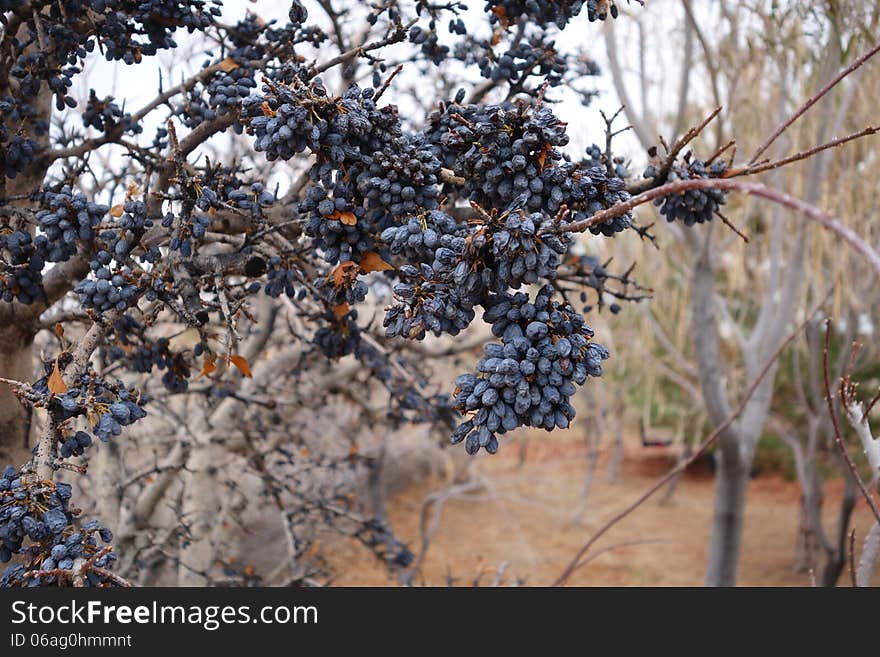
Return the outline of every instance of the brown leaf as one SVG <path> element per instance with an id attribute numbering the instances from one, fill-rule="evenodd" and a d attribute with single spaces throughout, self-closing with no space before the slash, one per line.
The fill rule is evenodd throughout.
<path id="1" fill-rule="evenodd" d="M 117 204 L 111 207 L 110 212 L 111 216 L 117 218 L 121 217 L 124 212 L 124 208 L 123 204 Z"/>
<path id="2" fill-rule="evenodd" d="M 538 160 L 539 166 L 541 171 L 543 171 L 548 152 L 550 148 L 550 144 L 545 144 L 538 156 Z"/>
<path id="3" fill-rule="evenodd" d="M 232 363 L 245 377 L 252 378 L 252 372 L 248 362 L 246 358 L 240 355 L 234 354 L 229 357 Z"/>
<path id="4" fill-rule="evenodd" d="M 59 338 L 63 338 L 64 336 L 64 329 L 63 325 L 59 322 L 55 325 L 54 329 L 56 334 Z"/>
<path id="5" fill-rule="evenodd" d="M 347 315 L 350 308 L 348 303 L 344 303 L 333 307 L 333 314 L 337 319 L 341 319 Z"/>
<path id="6" fill-rule="evenodd" d="M 204 360 L 203 367 L 198 377 L 205 376 L 210 374 L 216 370 L 216 366 L 215 359 L 212 357 L 206 356 Z"/>
<path id="7" fill-rule="evenodd" d="M 350 278 L 354 275 L 356 276 L 358 267 L 357 263 L 349 260 L 341 263 L 334 268 L 330 274 L 334 284 L 338 288 L 344 286 Z"/>
<path id="8" fill-rule="evenodd" d="M 231 58 L 227 57 L 219 63 L 219 67 L 221 71 L 225 72 L 229 72 L 240 67 L 240 65 Z"/>
<path id="9" fill-rule="evenodd" d="M 392 270 L 395 267 L 384 261 L 376 252 L 370 251 L 365 253 L 360 262 L 360 268 L 364 273 L 368 273 L 378 271 Z"/>
<path id="10" fill-rule="evenodd" d="M 56 358 L 52 374 L 49 377 L 47 384 L 49 391 L 53 394 L 63 394 L 67 392 L 68 388 L 64 381 L 59 368 L 58 358 Z"/>
<path id="11" fill-rule="evenodd" d="M 349 226 L 353 226 L 357 224 L 357 219 L 353 212 L 340 212 L 339 215 L 339 219 L 342 224 Z"/>

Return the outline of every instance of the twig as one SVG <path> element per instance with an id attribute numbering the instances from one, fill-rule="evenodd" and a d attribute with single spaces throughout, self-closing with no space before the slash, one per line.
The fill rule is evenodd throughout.
<path id="1" fill-rule="evenodd" d="M 723 223 L 742 239 L 745 243 L 749 243 L 749 239 L 747 235 L 743 233 L 734 225 L 730 221 L 727 217 L 720 212 L 716 210 L 715 214 L 721 219 Z"/>
<path id="2" fill-rule="evenodd" d="M 857 585 L 856 578 L 854 549 L 855 541 L 855 535 L 856 531 L 854 527 L 849 534 L 848 548 L 849 556 L 849 571 L 851 579 L 851 584 L 854 589 Z"/>
<path id="3" fill-rule="evenodd" d="M 876 273 L 880 276 L 880 255 L 875 250 L 853 231 L 841 223 L 840 220 L 807 203 L 759 183 L 725 179 L 710 178 L 677 181 L 648 190 L 625 202 L 616 204 L 589 217 L 578 221 L 562 224 L 559 228 L 560 232 L 582 232 L 592 226 L 622 215 L 636 207 L 657 198 L 673 194 L 680 194 L 688 190 L 713 188 L 734 191 L 764 198 L 799 212 L 816 221 L 839 236 L 867 260 Z"/>
<path id="4" fill-rule="evenodd" d="M 580 569 L 596 559 L 600 556 L 616 549 L 627 547 L 652 544 L 666 544 L 674 542 L 666 539 L 643 539 L 639 540 L 632 540 L 608 545 L 597 551 L 582 561 L 577 565 L 576 569 Z"/>
<path id="5" fill-rule="evenodd" d="M 742 168 L 732 169 L 725 173 L 725 177 L 730 177 L 756 174 L 775 169 L 792 163 L 801 160 L 806 159 L 823 151 L 830 149 L 859 138 L 875 134 L 880 131 L 880 127 L 876 126 L 869 126 L 864 129 L 841 138 L 838 138 L 823 144 L 778 160 L 754 166 L 749 166 Z"/>
<path id="6" fill-rule="evenodd" d="M 754 164 L 758 159 L 775 141 L 783 132 L 825 95 L 845 78 L 865 63 L 880 50 L 880 42 L 869 51 L 860 57 L 840 73 L 824 87 L 801 105 L 796 112 L 783 122 L 765 142 L 757 149 L 748 162 L 749 166 Z"/>
<path id="7" fill-rule="evenodd" d="M 828 367 L 828 353 L 830 344 L 831 324 L 830 319 L 826 319 L 826 329 L 823 353 L 823 381 L 826 401 L 835 437 L 835 443 L 854 478 L 859 489 L 878 522 L 880 524 L 880 512 L 871 494 L 868 490 L 846 448 L 832 397 Z M 845 399 L 841 398 L 841 404 L 846 404 Z"/>
<path id="8" fill-rule="evenodd" d="M 418 20 L 414 19 L 405 25 L 399 25 L 390 35 L 383 39 L 369 44 L 353 48 L 314 68 L 314 73 L 317 75 L 337 65 L 348 61 L 369 51 L 378 49 L 391 44 L 396 43 L 405 39 L 408 31 Z"/>
<path id="9" fill-rule="evenodd" d="M 401 72 L 403 68 L 403 64 L 399 64 L 389 76 L 385 80 L 380 88 L 374 97 L 374 101 L 377 102 L 388 88 L 395 76 Z"/>
<path id="10" fill-rule="evenodd" d="M 665 181 L 667 176 L 673 165 L 679 153 L 694 139 L 701 134 L 705 127 L 722 111 L 722 106 L 719 105 L 699 124 L 690 128 L 680 139 L 676 141 L 668 152 L 656 176 L 629 187 L 629 191 L 635 195 L 646 190 L 657 184 L 657 181 Z"/>

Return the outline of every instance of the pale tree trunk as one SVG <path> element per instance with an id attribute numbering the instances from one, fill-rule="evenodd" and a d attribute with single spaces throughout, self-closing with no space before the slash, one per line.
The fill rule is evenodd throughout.
<path id="1" fill-rule="evenodd" d="M 0 377 L 29 383 L 33 376 L 33 339 L 36 333 L 35 320 L 42 305 L 38 303 L 28 307 L 17 302 L 3 305 L 0 315 Z M 22 465 L 30 456 L 30 442 L 31 412 L 23 406 L 6 385 L 0 384 L 0 467 L 7 464 Z M 16 208 L 26 208 L 35 205 L 26 197 L 41 186 L 46 173 L 46 166 L 38 158 L 14 179 L 7 179 L 0 173 L 0 197 L 24 197 L 11 199 L 7 205 Z M 43 135 L 37 135 L 35 129 L 36 121 L 50 121 L 52 113 L 52 95 L 48 85 L 42 85 L 38 96 L 30 100 L 36 111 L 31 119 L 23 121 L 21 128 L 22 133 L 36 141 L 42 149 L 49 145 L 48 131 Z M 20 96 L 18 80 L 11 76 L 5 80 L 0 80 L 0 95 Z M 28 39 L 27 27 L 23 25 L 15 36 L 23 40 Z"/>
<path id="2" fill-rule="evenodd" d="M 727 455 L 722 449 L 716 472 L 715 487 L 715 501 L 709 550 L 709 558 L 705 578 L 705 586 L 732 586 L 736 585 L 738 563 L 742 537 L 746 491 L 749 475 L 749 469 L 742 457 Z"/>
<path id="3" fill-rule="evenodd" d="M 860 560 L 856 572 L 856 585 L 860 587 L 865 587 L 870 586 L 876 567 L 877 561 L 880 560 L 880 522 L 873 524 L 866 537 L 861 554 Z"/>
<path id="4" fill-rule="evenodd" d="M 624 426 L 624 406 L 622 402 L 618 402 L 615 409 L 615 418 L 614 439 L 612 445 L 612 450 L 606 474 L 606 482 L 613 484 L 620 483 L 624 452 L 623 436 Z"/>
<path id="5" fill-rule="evenodd" d="M 31 411 L 19 402 L 8 386 L 0 384 L 0 464 L 20 465 L 27 461 L 29 454 L 29 432 L 31 421 Z M 21 333 L 15 324 L 0 329 L 0 377 L 27 382 L 31 380 L 33 372 L 33 360 L 31 344 L 32 338 Z"/>
<path id="6" fill-rule="evenodd" d="M 186 465 L 186 478 L 181 511 L 185 529 L 182 541 L 177 585 L 185 587 L 209 586 L 211 572 L 215 569 L 218 550 L 212 539 L 218 526 L 222 524 L 222 490 L 218 476 L 220 466 L 219 461 L 225 457 L 222 445 L 212 444 L 210 432 L 201 435 L 206 439 L 193 447 Z"/>

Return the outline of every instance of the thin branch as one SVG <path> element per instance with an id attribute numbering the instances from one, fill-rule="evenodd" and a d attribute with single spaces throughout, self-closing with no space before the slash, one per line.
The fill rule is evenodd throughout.
<path id="1" fill-rule="evenodd" d="M 799 152 L 788 157 L 758 165 L 737 169 L 733 169 L 725 173 L 725 177 L 730 177 L 746 175 L 751 175 L 775 169 L 813 156 L 825 150 L 830 149 L 859 138 L 875 134 L 880 131 L 880 127 L 876 126 L 869 126 L 864 129 L 841 138 L 838 138 L 807 150 Z"/>
<path id="2" fill-rule="evenodd" d="M 680 152 L 694 139 L 701 134 L 705 128 L 722 110 L 722 106 L 719 105 L 699 124 L 690 128 L 681 138 L 677 140 L 669 150 L 656 176 L 643 181 L 628 188 L 631 193 L 637 194 L 650 188 L 655 185 L 657 180 L 664 181 Z"/>
<path id="3" fill-rule="evenodd" d="M 863 65 L 880 50 L 880 42 L 869 51 L 860 57 L 840 73 L 819 91 L 802 104 L 795 113 L 785 120 L 763 144 L 757 149 L 748 162 L 749 166 L 754 164 L 758 159 L 776 140 L 786 130 L 801 116 L 845 78 Z"/>
<path id="4" fill-rule="evenodd" d="M 623 203 L 619 203 L 582 220 L 560 225 L 560 232 L 582 232 L 590 227 L 604 222 L 612 218 L 621 216 L 636 207 L 660 197 L 675 194 L 680 194 L 689 190 L 713 188 L 734 191 L 764 198 L 794 210 L 819 223 L 840 237 L 867 260 L 876 273 L 880 276 L 880 255 L 866 242 L 838 219 L 807 203 L 759 183 L 710 178 L 677 181 L 648 190 Z"/>
<path id="5" fill-rule="evenodd" d="M 880 522 L 880 511 L 861 477 L 855 464 L 846 449 L 831 392 L 830 379 L 828 368 L 828 354 L 830 343 L 831 325 L 830 318 L 826 322 L 826 330 L 823 354 L 823 381 L 826 401 L 835 437 L 835 443 L 853 476 L 860 491 L 879 524 Z M 841 402 L 845 404 L 845 400 L 841 398 Z"/>

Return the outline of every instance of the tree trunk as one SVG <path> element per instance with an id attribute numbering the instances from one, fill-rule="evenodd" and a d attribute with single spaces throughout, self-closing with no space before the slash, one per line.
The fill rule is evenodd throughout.
<path id="1" fill-rule="evenodd" d="M 222 521 L 222 499 L 223 491 L 218 481 L 217 467 L 224 457 L 222 446 L 210 444 L 201 444 L 194 446 L 186 467 L 185 486 L 181 510 L 186 529 L 181 538 L 180 561 L 178 569 L 178 587 L 201 587 L 211 585 L 212 576 L 216 570 L 218 551 L 212 540 L 215 530 Z"/>
<path id="2" fill-rule="evenodd" d="M 24 306 L 16 302 L 11 304 L 4 303 L 0 313 L 0 377 L 31 383 L 33 375 L 33 339 L 36 332 L 35 312 L 39 312 L 39 304 Z M 0 469 L 7 464 L 20 465 L 30 459 L 29 439 L 31 420 L 31 410 L 23 406 L 6 385 L 0 385 Z M 46 165 L 37 158 L 14 179 L 7 179 L 0 174 L 0 198 L 10 197 L 9 206 L 21 208 L 33 208 L 35 204 L 28 196 L 41 186 L 46 173 Z M 51 119 L 53 95 L 48 85 L 42 85 L 37 96 L 29 101 L 35 111 L 32 117 L 24 119 L 19 128 L 21 133 L 35 140 L 43 149 L 49 145 L 48 131 L 39 136 L 35 128 L 37 121 Z M 22 96 L 17 79 L 11 76 L 0 81 L 0 95 Z M 25 41 L 29 38 L 27 24 L 22 24 L 15 37 Z M 16 226 L 33 234 L 34 230 L 32 226 Z M 31 52 L 36 47 L 32 44 L 27 50 Z"/>
<path id="3" fill-rule="evenodd" d="M 736 584 L 738 560 L 742 535 L 746 490 L 749 472 L 741 457 L 732 457 L 729 450 L 718 450 L 719 461 L 716 475 L 715 498 L 709 553 L 709 561 L 705 577 L 705 585 L 730 587 Z"/>
<path id="4" fill-rule="evenodd" d="M 7 385 L 0 385 L 0 467 L 10 464 L 20 466 L 30 458 L 29 441 L 29 432 L 31 421 L 31 410 L 22 404 Z M 31 338 L 22 334 L 18 326 L 13 325 L 0 330 L 0 376 L 19 381 L 27 382 L 31 381 L 33 373 L 32 347 Z"/>
<path id="5" fill-rule="evenodd" d="M 877 562 L 880 557 L 880 522 L 876 522 L 869 531 L 865 539 L 859 563 L 856 572 L 856 586 L 863 587 L 870 586 L 873 577 Z"/>
<path id="6" fill-rule="evenodd" d="M 844 492 L 840 503 L 834 549 L 827 551 L 826 563 L 823 569 L 821 580 L 822 586 L 831 587 L 836 585 L 846 565 L 848 554 L 849 529 L 852 514 L 856 505 L 858 492 L 856 479 L 850 471 L 842 455 L 837 454 L 836 462 L 842 474 L 845 483 Z"/>
<path id="7" fill-rule="evenodd" d="M 853 484 L 853 492 L 846 491 L 842 500 L 839 513 L 839 525 L 838 538 L 835 550 L 828 554 L 821 578 L 821 586 L 826 587 L 835 587 L 846 565 L 847 555 L 846 543 L 848 536 L 849 522 L 856 503 L 855 489 Z"/>

